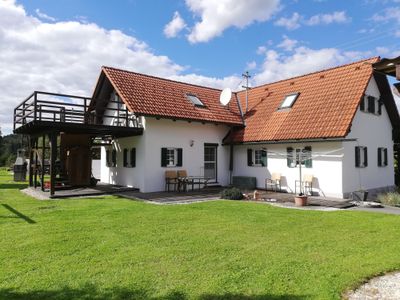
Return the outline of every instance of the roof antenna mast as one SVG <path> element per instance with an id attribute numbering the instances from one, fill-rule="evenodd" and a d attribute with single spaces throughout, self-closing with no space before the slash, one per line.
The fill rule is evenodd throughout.
<path id="1" fill-rule="evenodd" d="M 251 78 L 251 76 L 247 70 L 246 72 L 242 74 L 242 76 L 246 81 L 246 85 L 241 87 L 246 89 L 246 102 L 245 113 L 247 113 L 248 109 L 248 92 L 250 88 L 249 85 L 249 78 Z"/>

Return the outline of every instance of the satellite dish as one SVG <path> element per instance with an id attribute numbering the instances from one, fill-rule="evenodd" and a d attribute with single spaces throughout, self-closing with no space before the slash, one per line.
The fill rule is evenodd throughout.
<path id="1" fill-rule="evenodd" d="M 230 88 L 226 88 L 221 92 L 220 97 L 220 103 L 225 106 L 226 105 L 230 102 L 232 94 L 232 92 Z"/>

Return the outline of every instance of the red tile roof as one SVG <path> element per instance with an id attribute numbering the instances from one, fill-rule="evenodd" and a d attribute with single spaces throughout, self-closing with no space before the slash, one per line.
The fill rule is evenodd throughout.
<path id="1" fill-rule="evenodd" d="M 189 84 L 156 77 L 103 66 L 102 71 L 110 81 L 116 91 L 131 111 L 141 115 L 154 116 L 170 118 L 193 120 L 208 122 L 223 123 L 231 125 L 243 125 L 242 118 L 238 112 L 236 99 L 233 98 L 229 106 L 222 106 L 219 102 L 219 98 L 221 90 Z M 205 107 L 198 107 L 194 105 L 187 99 L 186 94 L 192 94 L 197 96 L 205 105 Z"/>
<path id="2" fill-rule="evenodd" d="M 233 131 L 225 142 L 250 142 L 305 139 L 330 138 L 341 138 L 346 136 L 350 129 L 352 121 L 362 96 L 373 73 L 371 64 L 377 62 L 379 57 L 366 60 L 281 81 L 256 87 L 249 91 L 249 101 L 248 111 L 245 116 L 246 127 Z M 301 93 L 291 108 L 279 110 L 279 107 L 286 95 L 297 92 Z M 245 109 L 245 92 L 238 92 L 243 111 Z"/>

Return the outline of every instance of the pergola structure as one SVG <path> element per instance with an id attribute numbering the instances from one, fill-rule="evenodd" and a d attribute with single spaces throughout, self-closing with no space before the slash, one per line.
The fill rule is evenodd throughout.
<path id="1" fill-rule="evenodd" d="M 36 91 L 14 109 L 14 133 L 29 136 L 29 185 L 35 187 L 39 185 L 44 192 L 48 188 L 51 198 L 55 193 L 56 189 L 61 188 L 79 186 L 87 186 L 91 184 L 91 148 L 95 146 L 110 145 L 111 140 L 115 138 L 139 135 L 143 134 L 143 128 L 138 118 L 120 103 L 112 100 L 97 101 L 98 105 L 92 105 L 91 98 L 78 96 Z M 45 181 L 45 173 L 50 174 L 49 185 Z M 114 103 L 109 107 L 109 103 Z"/>

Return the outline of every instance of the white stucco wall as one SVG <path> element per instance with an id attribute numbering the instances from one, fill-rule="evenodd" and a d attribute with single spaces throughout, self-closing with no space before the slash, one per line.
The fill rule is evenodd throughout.
<path id="1" fill-rule="evenodd" d="M 101 160 L 99 159 L 92 159 L 92 174 L 95 178 L 100 179 L 101 177 Z"/>
<path id="2" fill-rule="evenodd" d="M 139 188 L 143 192 L 163 191 L 165 187 L 165 170 L 186 170 L 189 176 L 200 176 L 204 174 L 204 144 L 209 143 L 218 144 L 217 157 L 217 176 L 218 184 L 226 186 L 229 182 L 229 148 L 221 145 L 223 139 L 228 132 L 229 128 L 223 125 L 203 124 L 198 122 L 176 121 L 163 119 L 159 120 L 147 117 L 144 121 L 144 132 L 142 136 L 125 138 L 116 140 L 113 147 L 117 150 L 117 166 L 113 168 L 106 167 L 105 154 L 105 146 L 102 150 L 102 172 L 101 181 L 110 183 L 130 186 Z M 183 148 L 183 163 L 182 167 L 161 167 L 161 147 Z M 123 149 L 126 148 L 136 147 L 136 168 L 123 168 Z M 192 139 L 194 141 L 193 146 L 189 146 Z"/>
<path id="3" fill-rule="evenodd" d="M 347 138 L 350 139 L 354 138 L 358 141 L 344 143 L 343 181 L 344 183 L 343 189 L 345 194 L 356 190 L 365 189 L 365 190 L 394 186 L 394 160 L 393 153 L 392 126 L 384 105 L 382 107 L 382 115 L 376 115 L 358 110 L 353 121 L 350 132 Z M 368 166 L 364 168 L 355 168 L 355 146 L 366 146 L 368 150 Z M 377 162 L 377 147 L 385 147 L 388 151 L 388 166 L 384 167 L 378 167 Z M 366 90 L 366 94 L 376 97 L 380 97 L 380 93 L 374 79 L 372 78 Z"/>
<path id="4" fill-rule="evenodd" d="M 265 188 L 265 178 L 271 178 L 271 173 L 280 173 L 282 177 L 282 189 L 294 193 L 295 189 L 295 181 L 299 179 L 299 168 L 289 168 L 287 165 L 286 152 L 288 147 L 301 149 L 307 146 L 312 146 L 312 155 L 324 154 L 323 156 L 313 158 L 311 168 L 302 167 L 302 175 L 311 175 L 314 177 L 313 184 L 313 192 L 322 196 L 333 197 L 342 197 L 342 166 L 343 148 L 341 142 L 321 142 L 317 143 L 272 144 L 246 145 L 235 146 L 234 150 L 234 176 L 249 176 L 256 177 L 258 188 Z M 254 149 L 252 150 L 263 148 L 267 150 L 267 167 L 247 166 L 247 149 Z M 336 153 L 325 154 L 337 149 Z"/>

